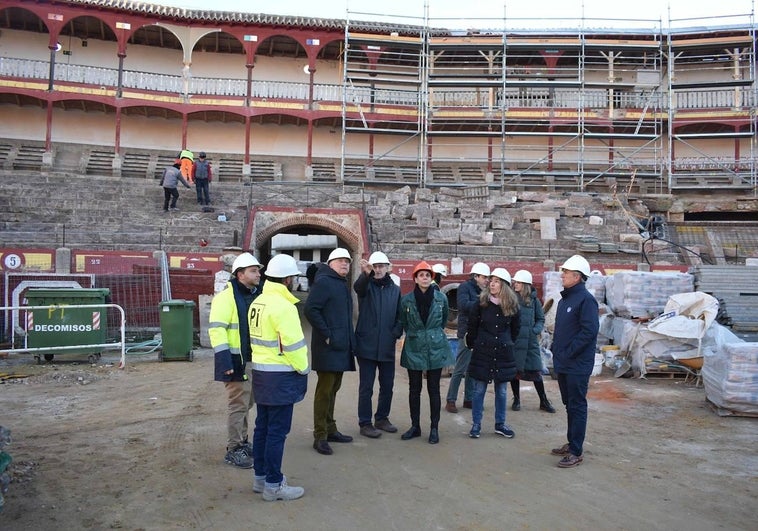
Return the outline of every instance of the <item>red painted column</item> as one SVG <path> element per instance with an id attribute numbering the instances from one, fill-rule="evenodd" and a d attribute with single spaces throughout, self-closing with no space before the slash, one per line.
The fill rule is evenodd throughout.
<path id="1" fill-rule="evenodd" d="M 251 130 L 251 123 L 250 116 L 246 114 L 245 119 L 245 139 L 244 158 L 243 160 L 244 164 L 249 164 L 250 160 L 250 152 Z"/>
<path id="2" fill-rule="evenodd" d="M 740 170 L 740 139 L 735 137 L 734 142 L 734 170 L 739 173 Z M 734 126 L 735 132 L 739 132 L 739 126 Z"/>
<path id="3" fill-rule="evenodd" d="M 312 165 L 312 158 L 313 136 L 313 121 L 309 118 L 307 129 L 307 146 L 306 165 Z"/>
<path id="4" fill-rule="evenodd" d="M 48 98 L 47 102 L 46 117 L 46 128 L 45 149 L 46 153 L 51 151 L 51 144 L 52 122 L 53 104 L 52 100 Z"/>
<path id="5" fill-rule="evenodd" d="M 553 171 L 553 166 L 554 160 L 553 162 L 554 148 L 554 138 L 552 134 L 554 131 L 554 126 L 550 125 L 548 131 L 549 129 L 550 134 L 548 137 L 548 164 L 547 171 Z"/>
<path id="6" fill-rule="evenodd" d="M 488 137 L 487 156 L 487 172 L 492 174 L 493 170 L 493 141 L 492 137 Z M 491 126 L 490 129 L 491 132 Z"/>
<path id="7" fill-rule="evenodd" d="M 118 154 L 120 150 L 120 144 L 121 122 L 121 107 L 117 105 L 116 109 L 115 128 L 114 150 L 115 154 Z"/>
<path id="8" fill-rule="evenodd" d="M 188 119 L 187 114 L 183 114 L 182 117 L 182 139 L 181 143 L 182 149 L 187 149 L 187 141 L 188 123 Z"/>
<path id="9" fill-rule="evenodd" d="M 118 54 L 119 63 L 118 66 L 118 73 L 117 82 L 116 97 L 121 99 L 123 91 L 123 72 L 124 60 L 127 54 L 120 52 Z"/>

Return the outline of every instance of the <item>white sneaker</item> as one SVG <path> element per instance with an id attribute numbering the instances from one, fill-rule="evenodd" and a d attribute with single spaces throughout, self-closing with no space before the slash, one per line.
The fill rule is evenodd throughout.
<path id="1" fill-rule="evenodd" d="M 259 476 L 254 476 L 253 487 L 253 493 L 263 493 L 265 488 L 265 476 L 257 477 Z M 282 484 L 286 485 L 286 476 L 283 476 Z"/>
<path id="2" fill-rule="evenodd" d="M 279 486 L 274 488 L 265 487 L 262 495 L 263 501 L 272 501 L 283 500 L 285 501 L 298 499 L 304 495 L 304 489 L 301 487 L 288 486 L 284 480 Z"/>

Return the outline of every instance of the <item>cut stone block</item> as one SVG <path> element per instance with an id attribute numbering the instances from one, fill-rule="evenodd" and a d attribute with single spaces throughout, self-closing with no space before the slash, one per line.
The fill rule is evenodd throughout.
<path id="1" fill-rule="evenodd" d="M 556 218 L 551 216 L 545 216 L 540 218 L 540 232 L 542 240 L 553 240 L 557 239 Z"/>

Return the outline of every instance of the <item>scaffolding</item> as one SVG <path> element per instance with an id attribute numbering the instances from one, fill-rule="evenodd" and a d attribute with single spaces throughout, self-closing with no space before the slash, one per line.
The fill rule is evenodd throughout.
<path id="1" fill-rule="evenodd" d="M 575 25 L 572 29 L 545 29 L 550 20 L 540 18 L 539 29 L 508 18 L 468 21 L 466 29 L 457 29 L 448 21 L 431 20 L 426 7 L 422 24 L 390 28 L 387 24 L 355 33 L 348 18 L 345 31 L 342 172 L 342 182 L 387 182 L 434 186 L 487 186 L 515 190 L 536 189 L 582 191 L 634 190 L 643 193 L 665 193 L 673 189 L 723 187 L 756 190 L 755 135 L 756 84 L 755 79 L 755 27 L 752 15 L 738 15 L 736 25 L 676 27 L 683 21 L 635 20 L 633 29 L 590 28 L 586 19 L 560 22 Z"/>

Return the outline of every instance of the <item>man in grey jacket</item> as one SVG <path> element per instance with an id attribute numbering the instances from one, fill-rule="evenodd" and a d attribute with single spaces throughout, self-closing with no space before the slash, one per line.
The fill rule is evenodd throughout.
<path id="1" fill-rule="evenodd" d="M 164 204 L 163 209 L 166 213 L 169 209 L 169 200 L 170 202 L 170 209 L 175 211 L 178 210 L 176 205 L 179 195 L 177 187 L 180 180 L 186 188 L 190 188 L 189 184 L 182 175 L 180 169 L 180 161 L 177 159 L 174 164 L 166 168 L 161 179 L 160 184 L 164 190 Z"/>

